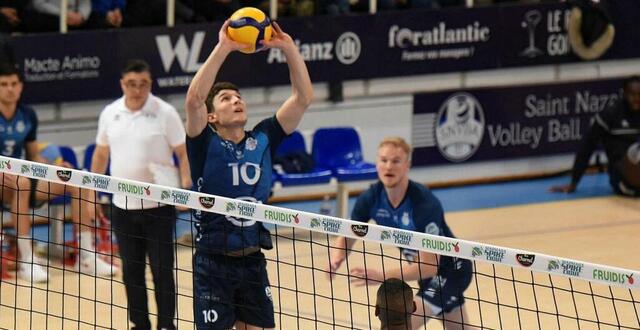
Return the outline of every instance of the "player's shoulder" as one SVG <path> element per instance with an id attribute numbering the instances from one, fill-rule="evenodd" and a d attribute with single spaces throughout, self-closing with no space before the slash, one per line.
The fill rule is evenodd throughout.
<path id="1" fill-rule="evenodd" d="M 426 205 L 431 205 L 435 204 L 440 205 L 439 201 L 430 189 L 424 185 L 410 180 L 407 192 L 408 196 L 416 206 L 421 204 Z"/>
<path id="2" fill-rule="evenodd" d="M 124 109 L 125 105 L 124 100 L 124 96 L 117 99 L 106 105 L 101 113 L 101 115 L 107 114 L 114 113 L 123 109 Z"/>
<path id="3" fill-rule="evenodd" d="M 367 200 L 371 201 L 380 196 L 380 194 L 384 188 L 383 184 L 379 181 L 377 181 L 369 186 L 364 192 L 359 195 L 359 198 L 363 200 Z"/>
<path id="4" fill-rule="evenodd" d="M 626 115 L 627 111 L 626 110 L 626 101 L 623 99 L 619 99 L 606 107 L 600 112 L 596 115 L 606 120 L 615 120 Z"/>
<path id="5" fill-rule="evenodd" d="M 24 113 L 22 114 L 28 117 L 37 117 L 35 110 L 30 106 L 25 104 L 20 103 L 17 107 L 17 111 Z"/>

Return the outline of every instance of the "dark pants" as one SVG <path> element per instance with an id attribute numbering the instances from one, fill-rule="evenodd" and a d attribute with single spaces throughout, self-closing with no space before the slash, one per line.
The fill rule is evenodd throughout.
<path id="1" fill-rule="evenodd" d="M 612 164 L 609 170 L 609 175 L 610 183 L 615 193 L 620 195 L 627 196 L 640 197 L 640 187 L 637 187 L 631 183 L 629 179 L 625 177 L 625 171 L 623 165 L 623 161 L 619 161 L 619 162 Z"/>
<path id="2" fill-rule="evenodd" d="M 176 293 L 173 270 L 174 266 L 174 244 L 173 239 L 175 228 L 176 215 L 174 207 L 170 206 L 141 210 L 124 210 L 114 206 L 112 217 L 112 226 L 118 242 L 120 253 L 123 263 L 123 277 L 128 303 L 129 318 L 134 325 L 134 329 L 150 329 L 151 325 L 148 315 L 147 291 L 145 280 L 146 256 L 148 255 L 154 282 L 154 291 L 158 312 L 158 328 L 174 329 L 175 303 Z"/>

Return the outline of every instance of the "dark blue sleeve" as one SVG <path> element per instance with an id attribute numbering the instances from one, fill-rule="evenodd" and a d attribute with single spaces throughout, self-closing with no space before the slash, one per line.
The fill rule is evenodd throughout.
<path id="1" fill-rule="evenodd" d="M 30 142 L 35 141 L 37 140 L 37 136 L 38 120 L 34 110 L 30 108 L 26 107 L 27 114 L 28 120 L 32 123 L 31 128 L 31 129 L 28 133 L 25 139 L 25 142 Z"/>
<path id="2" fill-rule="evenodd" d="M 434 223 L 438 228 L 440 236 L 447 236 L 445 226 L 444 211 L 440 202 L 430 191 L 426 189 L 422 191 L 421 196 L 414 196 L 413 201 L 415 209 L 414 218 L 416 222 L 416 229 L 421 232 L 427 232 L 427 227 L 430 223 Z"/>
<path id="3" fill-rule="evenodd" d="M 186 145 L 192 180 L 195 185 L 198 179 L 202 176 L 202 174 L 207 155 L 208 149 L 213 133 L 210 127 L 206 126 L 199 136 L 191 138 L 192 137 L 187 136 L 186 141 Z"/>
<path id="4" fill-rule="evenodd" d="M 269 140 L 270 148 L 271 155 L 274 156 L 277 149 L 283 139 L 287 136 L 279 122 L 277 120 L 275 115 L 265 119 L 260 122 L 255 126 L 254 131 L 259 131 L 264 132 L 267 136 Z"/>
<path id="5" fill-rule="evenodd" d="M 374 194 L 373 189 L 369 189 L 361 194 L 357 199 L 354 207 L 351 214 L 351 219 L 362 222 L 368 222 L 371 218 L 370 214 L 372 206 L 374 202 L 373 200 Z"/>

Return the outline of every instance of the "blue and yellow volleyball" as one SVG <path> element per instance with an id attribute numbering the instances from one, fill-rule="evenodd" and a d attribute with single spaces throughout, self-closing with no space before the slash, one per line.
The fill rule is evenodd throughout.
<path id="1" fill-rule="evenodd" d="M 234 12 L 230 18 L 230 23 L 227 30 L 229 37 L 233 40 L 247 45 L 247 48 L 241 49 L 241 52 L 249 54 L 254 53 L 263 48 L 259 41 L 270 41 L 273 31 L 270 20 L 264 12 L 257 8 L 251 7 L 245 7 Z"/>

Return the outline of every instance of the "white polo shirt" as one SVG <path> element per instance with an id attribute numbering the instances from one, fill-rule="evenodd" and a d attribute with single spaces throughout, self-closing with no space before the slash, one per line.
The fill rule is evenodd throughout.
<path id="1" fill-rule="evenodd" d="M 125 105 L 124 96 L 105 107 L 100 116 L 96 144 L 110 147 L 110 171 L 113 176 L 153 183 L 153 176 L 148 165 L 152 163 L 167 165 L 173 165 L 173 148 L 185 144 L 186 134 L 182 121 L 174 107 L 154 95 L 150 94 L 142 109 L 135 111 L 128 110 Z M 156 202 L 132 198 L 126 198 L 122 195 L 114 194 L 113 202 L 118 208 L 127 209 L 157 208 L 162 205 Z"/>

